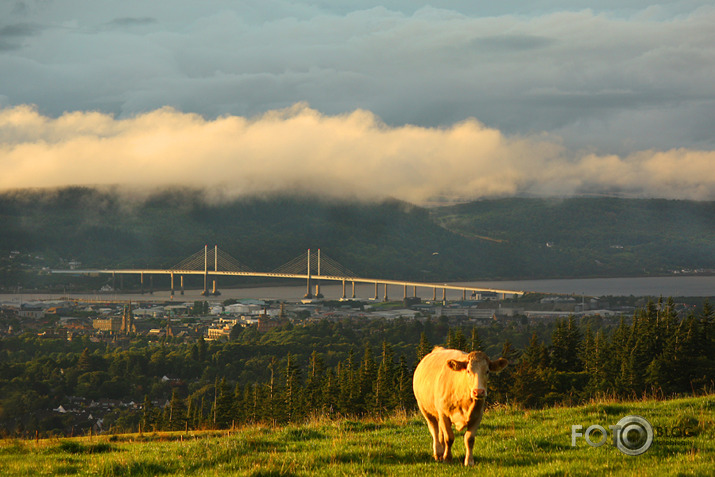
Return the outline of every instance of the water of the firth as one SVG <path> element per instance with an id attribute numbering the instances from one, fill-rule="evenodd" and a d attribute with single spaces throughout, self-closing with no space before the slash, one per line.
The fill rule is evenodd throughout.
<path id="1" fill-rule="evenodd" d="M 708 297 L 715 296 L 715 276 L 668 276 L 663 277 L 605 278 L 532 280 L 518 281 L 494 281 L 462 282 L 458 283 L 465 286 L 520 290 L 535 292 L 594 296 L 673 296 Z M 299 301 L 305 293 L 307 287 L 296 280 L 296 285 L 286 285 L 244 288 L 222 289 L 220 297 L 209 297 L 210 301 L 220 301 L 231 298 L 239 299 L 244 298 L 291 301 Z M 149 294 L 94 293 L 70 294 L 74 297 L 103 300 L 162 301 L 168 301 L 172 299 L 168 290 L 162 290 Z M 59 299 L 63 294 L 49 294 L 18 293 L 0 295 L 0 303 L 17 302 L 28 302 L 36 300 Z M 326 299 L 339 299 L 342 294 L 342 285 L 334 283 L 323 283 L 320 288 Z M 369 299 L 374 297 L 375 293 L 374 285 L 358 283 L 355 296 L 359 299 Z M 186 290 L 184 296 L 176 292 L 172 301 L 181 302 L 207 299 L 200 295 L 200 290 Z M 401 300 L 404 293 L 403 287 L 391 285 L 388 289 L 389 299 Z M 417 295 L 424 299 L 431 299 L 433 292 L 431 288 L 417 288 Z M 461 291 L 447 291 L 448 300 L 461 300 Z M 384 298 L 384 285 L 379 285 L 379 300 Z M 353 293 L 349 283 L 347 288 L 348 298 Z M 413 293 L 412 286 L 407 291 L 410 297 Z M 437 296 L 441 299 L 442 291 L 438 290 Z"/>

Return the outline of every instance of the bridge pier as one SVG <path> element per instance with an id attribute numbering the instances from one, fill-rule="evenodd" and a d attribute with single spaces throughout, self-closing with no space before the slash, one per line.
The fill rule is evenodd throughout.
<path id="1" fill-rule="evenodd" d="M 174 277 L 174 273 L 171 273 L 170 276 L 170 297 L 173 299 L 175 292 L 175 286 Z"/>
<path id="2" fill-rule="evenodd" d="M 321 251 L 322 250 L 318 249 L 317 254 L 317 272 L 318 276 L 321 276 Z M 322 293 L 320 291 L 320 284 L 318 280 L 316 280 L 316 289 L 315 298 L 318 299 L 322 299 L 323 297 Z"/>
<path id="3" fill-rule="evenodd" d="M 144 272 L 140 273 L 140 293 L 143 294 L 144 294 Z"/>
<path id="4" fill-rule="evenodd" d="M 205 245 L 204 256 L 204 285 L 203 290 L 201 294 L 203 296 L 207 296 L 209 295 L 208 286 L 208 282 L 209 278 L 208 273 L 208 250 L 207 245 Z"/>
<path id="5" fill-rule="evenodd" d="M 466 301 L 466 289 L 463 289 L 462 294 L 462 301 Z"/>
<path id="6" fill-rule="evenodd" d="M 417 297 L 417 287 L 415 284 L 413 287 L 413 297 Z"/>
<path id="7" fill-rule="evenodd" d="M 346 281 L 344 280 L 342 280 L 342 293 L 341 300 L 345 300 L 347 299 L 346 294 Z"/>
<path id="8" fill-rule="evenodd" d="M 217 274 L 218 270 L 218 247 L 219 246 L 215 245 L 214 254 L 214 270 Z M 215 296 L 219 296 L 221 293 L 218 291 L 217 286 L 217 275 L 213 280 L 213 286 L 212 295 Z"/>
<path id="9" fill-rule="evenodd" d="M 446 295 L 446 288 L 443 288 L 442 299 L 442 300 L 445 304 L 447 300 Z"/>
<path id="10" fill-rule="evenodd" d="M 307 254 L 307 285 L 306 294 L 304 295 L 304 299 L 311 299 L 314 297 L 313 296 L 311 292 L 311 277 L 310 256 L 310 249 L 308 249 Z"/>
<path id="11" fill-rule="evenodd" d="M 374 300 L 377 301 L 378 299 L 378 282 L 375 282 L 375 291 Z"/>
<path id="12" fill-rule="evenodd" d="M 184 276 L 182 275 L 180 275 L 180 294 L 183 295 L 184 295 Z"/>
<path id="13" fill-rule="evenodd" d="M 154 290 L 153 289 L 153 276 L 151 273 L 149 276 L 150 285 L 149 283 L 149 293 L 152 294 L 153 294 Z"/>
<path id="14" fill-rule="evenodd" d="M 436 287 L 433 287 L 433 294 L 432 301 L 436 301 L 436 289 L 437 291 Z"/>
<path id="15" fill-rule="evenodd" d="M 384 285 L 384 297 L 383 301 L 385 302 L 389 301 L 388 294 L 388 286 L 386 282 Z"/>
<path id="16" fill-rule="evenodd" d="M 403 291 L 403 300 L 407 298 L 407 284 L 404 284 Z"/>

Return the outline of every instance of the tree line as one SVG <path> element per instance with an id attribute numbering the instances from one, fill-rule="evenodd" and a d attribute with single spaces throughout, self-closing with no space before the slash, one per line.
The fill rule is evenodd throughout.
<path id="1" fill-rule="evenodd" d="M 526 408 L 579 403 L 602 395 L 619 399 L 711 392 L 715 387 L 715 313 L 707 301 L 699 312 L 679 318 L 672 300 L 660 300 L 643 307 L 611 328 L 599 320 L 570 318 L 552 324 L 475 326 L 465 323 L 451 323 L 445 318 L 420 320 L 350 320 L 299 325 L 289 324 L 261 335 L 254 327 L 235 332 L 231 342 L 179 342 L 173 338 L 157 344 L 135 339 L 126 342 L 94 343 L 86 339 L 70 342 L 27 336 L 0 341 L 0 427 L 7 433 L 20 433 L 36 429 L 46 433 L 65 434 L 88 424 L 72 422 L 72 416 L 46 412 L 60 404 L 69 405 L 70 396 L 94 400 L 105 398 L 134 400 L 136 407 L 116 408 L 105 416 L 105 427 L 118 431 L 226 428 L 253 423 L 280 424 L 303 421 L 315 416 L 342 417 L 373 417 L 401 411 L 409 413 L 416 409 L 412 388 L 412 373 L 420 359 L 438 345 L 467 351 L 484 350 L 493 358 L 505 356 L 511 363 L 502 373 L 490 377 L 488 401 L 513 404 Z"/>

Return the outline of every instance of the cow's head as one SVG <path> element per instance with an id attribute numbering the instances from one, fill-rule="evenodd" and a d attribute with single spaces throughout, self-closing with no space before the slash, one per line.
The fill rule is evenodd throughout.
<path id="1" fill-rule="evenodd" d="M 448 367 L 455 372 L 465 372 L 469 380 L 472 399 L 482 399 L 486 398 L 488 377 L 491 372 L 498 373 L 508 365 L 508 360 L 504 358 L 500 358 L 492 362 L 485 353 L 480 351 L 473 351 L 463 360 L 450 359 L 447 363 Z"/>

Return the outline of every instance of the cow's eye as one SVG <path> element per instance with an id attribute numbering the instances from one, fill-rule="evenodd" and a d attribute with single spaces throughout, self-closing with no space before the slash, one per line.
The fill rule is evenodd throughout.
<path id="1" fill-rule="evenodd" d="M 486 375 L 489 375 L 490 371 L 488 369 L 486 372 Z"/>

